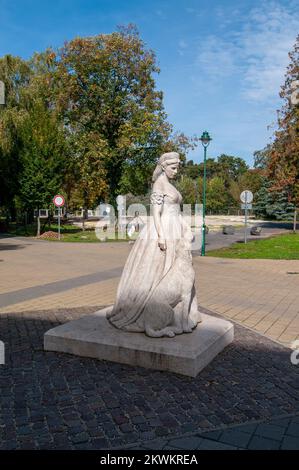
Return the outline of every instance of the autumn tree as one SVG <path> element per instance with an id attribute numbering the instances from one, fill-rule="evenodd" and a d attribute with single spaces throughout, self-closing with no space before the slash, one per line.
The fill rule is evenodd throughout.
<path id="1" fill-rule="evenodd" d="M 299 71 L 299 35 L 293 49 L 289 54 L 290 62 L 285 77 L 285 82 L 281 88 L 280 97 L 284 100 L 284 104 L 278 114 L 278 128 L 275 134 L 273 143 L 267 161 L 267 175 L 272 184 L 270 190 L 275 191 L 284 191 L 287 195 L 288 202 L 294 205 L 294 232 L 296 229 L 296 215 L 299 205 L 299 101 L 295 99 L 293 86 L 294 82 L 298 83 Z M 297 89 L 297 97 L 299 90 Z"/>
<path id="2" fill-rule="evenodd" d="M 107 144 L 105 140 L 101 139 L 97 133 L 90 132 L 86 134 L 80 134 L 71 140 L 73 152 L 73 171 L 74 183 L 73 188 L 69 202 L 70 206 L 75 201 L 81 202 L 83 209 L 83 231 L 85 227 L 85 219 L 87 218 L 88 208 L 92 207 L 101 200 L 106 198 L 108 190 L 108 186 L 106 180 L 106 170 L 103 155 L 105 155 Z"/>
<path id="3" fill-rule="evenodd" d="M 67 43 L 56 52 L 48 50 L 48 56 L 52 63 L 53 72 L 49 73 L 49 81 L 53 102 L 60 113 L 64 123 L 69 127 L 72 133 L 83 135 L 85 140 L 90 135 L 101 143 L 96 150 L 93 146 L 93 162 L 96 152 L 103 165 L 103 171 L 98 174 L 99 179 L 105 176 L 109 191 L 109 199 L 113 200 L 119 191 L 123 170 L 130 174 L 131 168 L 147 162 L 154 162 L 171 133 L 171 126 L 167 123 L 162 102 L 162 93 L 155 88 L 154 74 L 159 72 L 154 53 L 146 48 L 136 29 L 131 26 L 110 34 L 102 34 L 85 38 L 77 38 Z M 88 149 L 84 159 L 77 159 L 79 167 L 81 163 L 85 168 Z"/>

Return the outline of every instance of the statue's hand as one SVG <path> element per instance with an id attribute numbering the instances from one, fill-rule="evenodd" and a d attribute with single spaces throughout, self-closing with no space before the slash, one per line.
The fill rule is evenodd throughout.
<path id="1" fill-rule="evenodd" d="M 163 239 L 159 238 L 158 243 L 158 245 L 161 251 L 166 251 L 166 243 L 165 239 Z"/>

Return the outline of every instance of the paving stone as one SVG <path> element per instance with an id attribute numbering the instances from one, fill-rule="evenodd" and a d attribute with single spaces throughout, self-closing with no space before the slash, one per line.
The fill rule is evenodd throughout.
<path id="1" fill-rule="evenodd" d="M 223 443 L 206 439 L 203 439 L 199 446 L 199 450 L 234 450 L 237 448 L 234 446 L 228 445 Z"/>
<path id="2" fill-rule="evenodd" d="M 166 444 L 163 448 L 163 450 L 174 450 L 172 451 L 176 450 L 180 450 L 176 447 L 173 447 L 167 444 L 167 446 Z"/>
<path id="3" fill-rule="evenodd" d="M 92 439 L 91 442 L 92 448 L 97 449 L 99 450 L 108 448 L 109 446 L 108 441 L 107 439 L 99 438 L 95 438 L 97 439 Z"/>
<path id="4" fill-rule="evenodd" d="M 282 438 L 285 432 L 285 430 L 283 427 L 277 426 L 274 424 L 263 423 L 258 425 L 256 431 L 255 430 L 255 435 L 261 436 L 267 438 L 276 440 L 281 441 Z"/>
<path id="5" fill-rule="evenodd" d="M 279 449 L 280 445 L 279 441 L 258 436 L 253 436 L 247 448 L 251 450 L 274 450 Z"/>
<path id="6" fill-rule="evenodd" d="M 222 433 L 219 439 L 219 442 L 221 442 L 242 448 L 246 448 L 251 438 L 251 435 L 243 432 L 238 429 L 235 429 L 231 430 L 227 430 Z"/>
<path id="7" fill-rule="evenodd" d="M 251 434 L 254 433 L 258 425 L 253 423 L 251 424 L 242 425 L 236 428 L 237 429 L 242 432 Z"/>
<path id="8" fill-rule="evenodd" d="M 168 441 L 168 445 L 179 449 L 193 450 L 198 448 L 200 443 L 201 443 L 202 439 L 195 436 L 191 437 L 187 437 L 174 439 Z"/>
<path id="9" fill-rule="evenodd" d="M 76 444 L 88 442 L 89 438 L 88 434 L 83 432 L 84 433 L 77 434 L 71 437 L 72 443 Z"/>
<path id="10" fill-rule="evenodd" d="M 286 430 L 286 434 L 292 436 L 299 438 L 299 422 L 297 423 L 293 421 L 292 421 Z"/>
<path id="11" fill-rule="evenodd" d="M 198 435 L 206 439 L 217 440 L 218 440 L 222 433 L 222 431 L 217 430 L 214 431 L 206 432 Z"/>
<path id="12" fill-rule="evenodd" d="M 157 450 L 162 450 L 167 443 L 169 441 L 160 439 L 161 440 L 156 440 L 148 442 L 142 442 L 142 446 L 146 449 Z"/>
<path id="13" fill-rule="evenodd" d="M 299 438 L 297 437 L 289 436 L 285 436 L 282 441 L 281 447 L 279 447 L 283 450 L 299 450 Z"/>
<path id="14" fill-rule="evenodd" d="M 273 420 L 272 424 L 274 424 L 276 426 L 280 426 L 284 428 L 287 427 L 291 420 L 290 418 L 284 418 L 282 419 L 277 419 Z"/>

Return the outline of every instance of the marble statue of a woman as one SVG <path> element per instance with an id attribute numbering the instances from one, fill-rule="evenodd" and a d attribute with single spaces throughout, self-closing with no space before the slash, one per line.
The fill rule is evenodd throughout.
<path id="1" fill-rule="evenodd" d="M 133 332 L 143 332 L 152 337 L 173 336 L 183 333 L 191 332 L 201 320 L 198 309 L 194 281 L 194 270 L 192 265 L 191 244 L 193 236 L 190 228 L 182 216 L 180 206 L 182 202 L 182 196 L 170 182 L 177 174 L 180 161 L 178 152 L 169 152 L 161 155 L 153 175 L 153 186 L 151 196 L 152 217 L 148 223 L 142 230 L 131 251 L 124 268 L 118 288 L 116 302 L 107 317 L 110 323 L 121 330 Z"/>

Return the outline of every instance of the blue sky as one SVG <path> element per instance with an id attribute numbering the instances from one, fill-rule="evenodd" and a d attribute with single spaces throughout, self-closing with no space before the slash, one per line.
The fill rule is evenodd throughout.
<path id="1" fill-rule="evenodd" d="M 175 130 L 182 131 L 188 135 L 199 134 L 205 129 L 209 131 L 213 139 L 208 152 L 213 158 L 222 153 L 243 157 L 251 166 L 253 162 L 253 151 L 262 148 L 268 143 L 273 131 L 266 128 L 276 123 L 276 110 L 282 105 L 278 94 L 288 62 L 288 54 L 299 31 L 299 0 L 258 1 L 254 0 L 122 0 L 113 1 L 105 0 L 23 0 L 0 0 L 0 56 L 8 53 L 28 58 L 33 52 L 43 50 L 48 46 L 59 47 L 64 41 L 79 35 L 83 36 L 112 32 L 120 24 L 135 23 L 147 45 L 155 51 L 161 72 L 156 79 L 157 87 L 163 91 L 165 109 Z M 202 148 L 198 148 L 188 156 L 196 161 L 202 161 Z"/>

